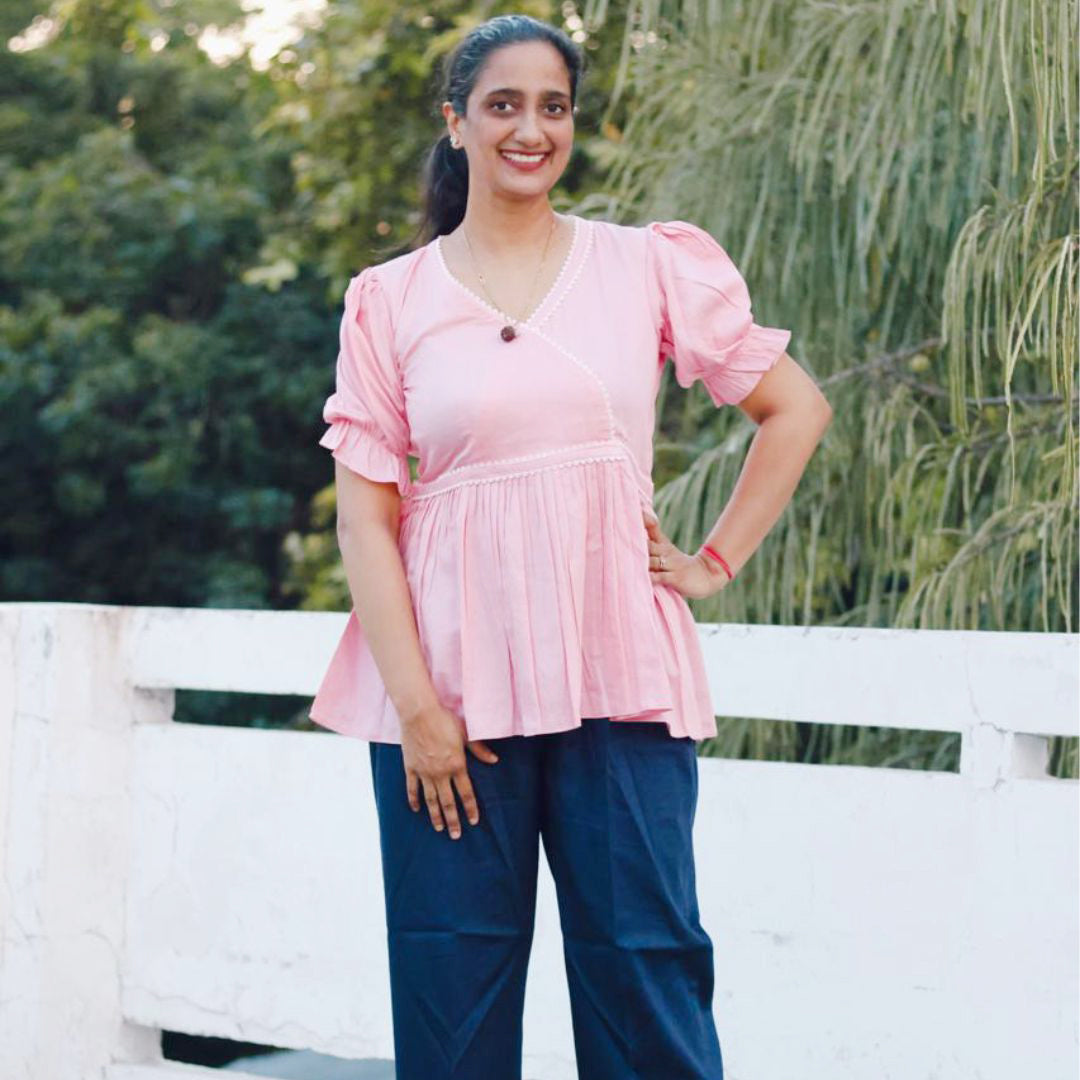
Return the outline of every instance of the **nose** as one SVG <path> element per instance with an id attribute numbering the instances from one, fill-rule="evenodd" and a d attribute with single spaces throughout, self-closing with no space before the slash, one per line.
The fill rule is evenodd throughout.
<path id="1" fill-rule="evenodd" d="M 532 111 L 526 109 L 522 111 L 522 118 L 519 123 L 517 131 L 517 138 L 524 145 L 530 146 L 540 144 L 543 140 L 543 135 Z"/>

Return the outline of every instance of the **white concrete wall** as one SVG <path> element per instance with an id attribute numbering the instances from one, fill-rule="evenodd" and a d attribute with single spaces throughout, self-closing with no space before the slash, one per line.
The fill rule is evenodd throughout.
<path id="1" fill-rule="evenodd" d="M 103 1065 L 114 1060 L 148 1060 L 158 1055 L 159 1036 L 154 1030 L 126 1023 L 121 1006 L 125 906 L 131 868 L 141 856 L 132 847 L 133 742 L 140 722 L 168 723 L 172 708 L 170 691 L 137 692 L 128 684 L 119 647 L 124 619 L 115 609 L 0 604 L 0 986 L 0 1076 L 5 1080 L 78 1080 L 100 1076 Z"/>
<path id="2" fill-rule="evenodd" d="M 378 841 L 366 743 L 330 735 L 170 724 L 173 687 L 311 694 L 343 623 L 342 615 L 134 609 L 0 604 L 0 864 L 0 1076 L 5 1080 L 154 1080 L 191 1071 L 155 1066 L 159 1028 L 314 1049 L 347 1057 L 393 1056 Z M 703 759 L 695 841 L 702 918 L 716 949 L 715 1013 L 730 1080 L 1074 1080 L 1078 1066 L 1077 784 L 1044 776 L 1045 735 L 1077 732 L 1077 637 L 1062 635 L 942 633 L 723 626 L 701 627 L 718 713 L 962 731 L 962 774 Z M 525 1078 L 568 1080 L 576 1075 L 554 886 L 542 859 L 536 933 L 526 999 Z"/>

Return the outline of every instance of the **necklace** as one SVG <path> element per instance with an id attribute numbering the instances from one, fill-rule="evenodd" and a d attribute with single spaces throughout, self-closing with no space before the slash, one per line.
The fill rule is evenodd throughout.
<path id="1" fill-rule="evenodd" d="M 462 223 L 462 231 L 469 249 L 470 257 L 482 288 L 492 306 L 506 317 L 508 321 L 500 330 L 500 335 L 503 341 L 510 342 L 518 335 L 516 327 L 520 320 L 515 320 L 505 312 L 494 302 L 487 287 L 486 282 L 477 262 L 467 231 Z M 535 291 L 540 272 L 545 262 L 552 235 L 558 219 L 553 216 L 541 260 L 534 277 L 529 296 L 530 306 L 526 310 L 531 313 L 531 304 Z"/>

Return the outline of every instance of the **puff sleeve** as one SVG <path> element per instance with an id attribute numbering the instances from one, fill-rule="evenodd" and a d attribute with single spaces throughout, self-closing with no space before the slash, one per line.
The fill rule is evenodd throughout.
<path id="1" fill-rule="evenodd" d="M 370 266 L 351 279 L 344 296 L 344 311 L 340 325 L 340 344 L 336 367 L 336 387 L 324 404 L 322 418 L 329 426 L 318 444 L 331 450 L 334 457 L 350 469 L 373 480 L 395 482 L 401 495 L 406 494 L 411 484 L 407 455 L 410 439 L 405 406 L 404 393 L 394 354 L 387 296 Z"/>
<path id="2" fill-rule="evenodd" d="M 658 292 L 661 327 L 661 352 L 673 358 L 677 383 L 686 389 L 700 378 L 716 405 L 736 404 L 749 394 L 762 376 L 783 354 L 792 334 L 789 330 L 758 325 L 753 321 L 748 287 L 728 254 L 706 230 L 684 220 L 650 222 L 646 227 L 653 282 Z"/>

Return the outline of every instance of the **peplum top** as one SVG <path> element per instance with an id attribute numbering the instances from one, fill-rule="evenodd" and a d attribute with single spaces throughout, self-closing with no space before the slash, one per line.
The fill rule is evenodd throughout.
<path id="1" fill-rule="evenodd" d="M 746 284 L 725 250 L 702 228 L 679 219 L 631 226 L 571 215 L 573 238 L 555 282 L 509 343 L 499 337 L 506 318 L 450 272 L 439 239 L 354 275 L 345 291 L 335 389 L 324 404 L 322 444 L 346 467 L 371 479 L 396 483 L 402 499 L 398 540 L 422 651 L 440 702 L 458 716 L 467 740 L 550 733 L 578 727 L 584 717 L 665 723 L 671 735 L 699 740 L 716 735 L 716 722 L 694 617 L 681 592 L 651 580 L 642 506 L 653 516 L 651 471 L 656 395 L 668 357 L 683 388 L 701 379 L 716 406 L 740 402 L 785 351 L 791 331 L 755 324 Z M 353 608 L 308 712 L 319 726 L 371 741 L 401 743 L 400 723 Z M 411 479 L 407 456 L 418 458 L 417 479 Z"/>

